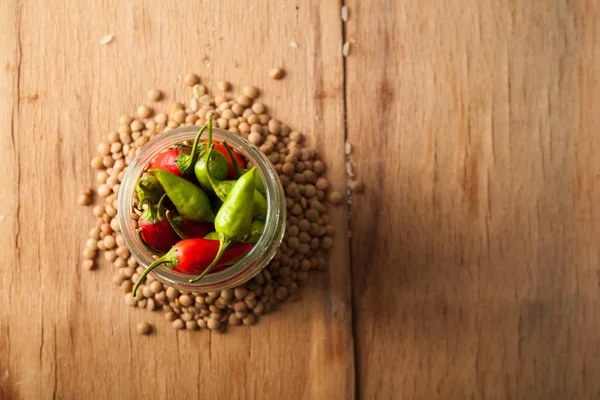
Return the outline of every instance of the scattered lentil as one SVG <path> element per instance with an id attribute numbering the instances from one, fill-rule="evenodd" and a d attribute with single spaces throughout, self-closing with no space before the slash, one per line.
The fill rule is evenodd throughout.
<path id="1" fill-rule="evenodd" d="M 184 329 L 185 325 L 184 321 L 180 319 L 175 319 L 172 323 L 173 328 L 174 328 L 178 330 Z"/>
<path id="2" fill-rule="evenodd" d="M 361 181 L 357 181 L 356 180 L 352 181 L 350 187 L 352 191 L 358 193 L 362 193 L 364 190 L 364 185 Z"/>
<path id="3" fill-rule="evenodd" d="M 78 203 L 79 205 L 88 206 L 92 203 L 92 199 L 90 193 L 87 192 L 87 191 L 81 193 L 78 198 Z"/>
<path id="4" fill-rule="evenodd" d="M 200 84 L 197 84 L 193 86 L 192 90 L 193 98 L 198 99 L 207 93 L 207 90 L 205 86 Z"/>
<path id="5" fill-rule="evenodd" d="M 245 86 L 242 91 L 244 95 L 248 97 L 250 99 L 254 99 L 259 96 L 258 95 L 259 93 L 257 88 L 253 86 Z"/>
<path id="6" fill-rule="evenodd" d="M 275 80 L 277 80 L 281 79 L 284 75 L 284 71 L 282 68 L 276 67 L 278 68 L 273 68 L 269 73 L 270 77 Z"/>
<path id="7" fill-rule="evenodd" d="M 149 335 L 152 331 L 153 330 L 152 325 L 146 322 L 140 322 L 139 324 L 138 322 L 136 329 L 139 334 L 144 335 Z"/>
<path id="8" fill-rule="evenodd" d="M 332 191 L 329 196 L 329 200 L 332 204 L 337 205 L 341 204 L 343 201 L 343 196 L 340 192 L 336 191 Z"/>
<path id="9" fill-rule="evenodd" d="M 187 73 L 184 78 L 184 81 L 185 85 L 191 87 L 198 83 L 199 79 L 198 78 L 195 74 L 191 73 Z"/>
<path id="10" fill-rule="evenodd" d="M 143 119 L 148 118 L 151 114 L 151 110 L 148 106 L 144 105 L 142 105 L 138 107 L 137 112 L 138 117 L 143 118 Z"/>
<path id="11" fill-rule="evenodd" d="M 162 97 L 162 93 L 160 90 L 156 89 L 150 89 L 147 95 L 149 100 L 154 101 L 159 101 Z"/>
<path id="12" fill-rule="evenodd" d="M 91 270 L 95 268 L 95 265 L 93 260 L 91 259 L 85 259 L 82 263 L 82 267 L 87 270 Z"/>
<path id="13" fill-rule="evenodd" d="M 219 89 L 224 92 L 227 91 L 231 89 L 231 85 L 229 82 L 225 81 L 219 81 L 218 84 Z"/>

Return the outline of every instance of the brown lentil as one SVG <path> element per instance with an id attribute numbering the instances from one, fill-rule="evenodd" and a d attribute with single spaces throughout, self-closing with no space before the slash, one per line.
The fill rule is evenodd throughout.
<path id="1" fill-rule="evenodd" d="M 78 204 L 80 205 L 87 206 L 91 204 L 92 203 L 92 199 L 90 195 L 87 193 L 81 193 L 78 198 Z"/>
<path id="2" fill-rule="evenodd" d="M 174 328 L 178 330 L 184 329 L 185 325 L 184 321 L 180 319 L 175 319 L 172 323 L 173 328 Z"/>
<path id="3" fill-rule="evenodd" d="M 198 83 L 199 79 L 195 74 L 191 73 L 187 73 L 184 77 L 184 81 L 185 85 L 191 87 Z"/>
<path id="4" fill-rule="evenodd" d="M 162 96 L 162 92 L 160 90 L 156 89 L 150 89 L 147 94 L 149 100 L 154 101 L 158 101 L 160 100 Z"/>
<path id="5" fill-rule="evenodd" d="M 227 91 L 231 89 L 231 85 L 229 82 L 225 81 L 219 81 L 218 84 L 219 89 L 224 92 Z"/>
<path id="6" fill-rule="evenodd" d="M 152 331 L 152 325 L 146 322 L 140 322 L 142 323 L 138 323 L 136 329 L 139 334 L 144 335 L 149 335 Z"/>
<path id="7" fill-rule="evenodd" d="M 350 187 L 352 191 L 358 193 L 362 193 L 364 190 L 364 184 L 360 181 L 355 181 L 352 181 Z"/>
<path id="8" fill-rule="evenodd" d="M 329 200 L 332 204 L 337 205 L 341 204 L 343 201 L 343 196 L 340 192 L 334 191 L 332 192 L 331 192 L 329 196 Z"/>
<path id="9" fill-rule="evenodd" d="M 284 70 L 281 68 L 277 67 L 270 70 L 269 74 L 272 79 L 277 80 L 281 79 L 284 75 Z"/>

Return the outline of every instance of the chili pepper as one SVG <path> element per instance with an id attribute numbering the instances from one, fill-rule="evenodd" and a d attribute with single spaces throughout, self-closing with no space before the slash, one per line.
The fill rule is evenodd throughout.
<path id="1" fill-rule="evenodd" d="M 165 253 L 164 251 L 160 251 L 154 248 L 147 243 L 144 239 L 141 234 L 141 229 L 139 228 L 135 230 L 137 234 L 139 239 L 145 248 L 152 253 L 160 257 L 161 256 Z"/>
<path id="2" fill-rule="evenodd" d="M 199 281 L 207 273 L 218 263 L 225 250 L 233 243 L 242 241 L 246 236 L 250 230 L 254 206 L 253 197 L 255 190 L 255 178 L 256 170 L 254 166 L 248 173 L 240 177 L 233 186 L 215 218 L 215 230 L 219 235 L 219 249 L 212 262 L 198 277 L 190 280 L 191 283 Z"/>
<path id="3" fill-rule="evenodd" d="M 198 142 L 204 130 L 206 130 L 206 125 L 203 125 L 199 130 L 190 151 L 189 147 L 180 146 L 162 153 L 154 160 L 149 164 L 149 169 L 161 169 L 172 173 L 178 176 L 189 175 L 192 171 L 198 157 L 204 147 Z"/>
<path id="4" fill-rule="evenodd" d="M 152 248 L 162 252 L 168 251 L 170 247 L 179 240 L 175 232 L 171 227 L 169 223 L 161 214 L 162 202 L 166 195 L 164 195 L 156 206 L 152 203 L 149 197 L 143 198 L 138 205 L 145 203 L 147 207 L 138 220 L 138 227 L 140 230 L 140 235 L 144 243 Z"/>
<path id="5" fill-rule="evenodd" d="M 171 210 L 167 210 L 165 215 L 168 222 L 174 231 L 180 239 L 197 238 L 201 238 L 214 229 L 213 223 L 207 222 L 201 222 L 188 220 L 180 216 L 171 217 Z"/>
<path id="6" fill-rule="evenodd" d="M 254 207 L 253 216 L 254 218 L 264 220 L 266 218 L 268 207 L 266 200 L 261 193 L 255 190 L 253 194 L 253 199 Z"/>
<path id="7" fill-rule="evenodd" d="M 168 171 L 178 176 L 181 176 L 181 172 L 177 166 L 175 162 L 179 155 L 186 151 L 185 149 L 170 149 L 160 154 L 149 164 L 149 168 L 154 169 L 160 169 Z"/>
<path id="8" fill-rule="evenodd" d="M 244 241 L 246 243 L 256 244 L 261 236 L 265 226 L 265 222 L 261 220 L 254 220 L 251 225 L 250 230 L 247 236 Z"/>
<path id="9" fill-rule="evenodd" d="M 195 164 L 194 171 L 200 185 L 203 189 L 212 192 L 212 187 L 206 176 L 209 167 L 213 174 L 213 176 L 220 180 L 226 179 L 228 167 L 227 161 L 224 155 L 220 153 L 215 153 L 214 157 L 207 157 L 208 152 L 206 150 Z M 212 114 L 210 114 L 208 124 L 208 138 L 206 144 L 206 149 L 210 148 L 212 144 Z"/>
<path id="10" fill-rule="evenodd" d="M 214 192 L 221 201 L 225 201 L 229 193 L 236 182 L 230 180 L 220 181 L 213 178 L 211 171 L 205 175 L 212 186 Z M 265 219 L 267 212 L 267 203 L 264 197 L 259 192 L 255 190 L 253 195 L 254 211 L 253 217 L 260 219 Z M 207 154 L 210 159 L 214 146 L 214 145 L 208 148 Z M 258 175 L 256 171 L 254 175 Z M 256 185 L 256 178 L 255 183 Z"/>
<path id="11" fill-rule="evenodd" d="M 219 234 L 217 232 L 213 231 L 204 236 L 205 239 L 218 240 L 219 240 Z"/>
<path id="12" fill-rule="evenodd" d="M 240 176 L 248 172 L 250 169 L 244 169 L 239 166 L 241 165 L 238 161 L 239 157 L 236 156 L 226 141 L 223 141 L 223 146 L 227 152 L 230 160 L 233 160 L 234 172 L 235 172 L 234 177 L 236 179 Z M 255 189 L 264 196 L 266 196 L 266 191 L 261 176 L 257 172 L 256 176 Z"/>
<path id="13" fill-rule="evenodd" d="M 137 181 L 135 189 L 140 202 L 145 198 L 149 198 L 151 203 L 154 204 L 158 203 L 164 194 L 164 190 L 160 184 L 156 177 L 146 174 Z M 138 210 L 140 206 L 141 206 L 138 201 Z"/>
<path id="14" fill-rule="evenodd" d="M 202 238 L 208 233 L 214 230 L 214 226 L 211 222 L 197 221 L 191 221 L 180 216 L 175 218 L 175 222 L 179 224 L 179 229 L 190 238 Z M 179 223 L 178 219 L 182 220 Z"/>
<path id="15" fill-rule="evenodd" d="M 242 243 L 236 243 L 230 246 L 225 252 L 221 252 L 222 256 L 216 263 L 214 259 L 220 248 L 220 243 L 216 240 L 212 240 L 200 238 L 194 238 L 180 241 L 173 246 L 168 252 L 150 264 L 142 273 L 139 277 L 133 289 L 133 296 L 135 297 L 138 287 L 152 270 L 158 266 L 164 264 L 175 271 L 191 275 L 204 274 L 209 266 L 213 267 L 212 264 L 217 264 L 213 272 L 223 269 L 226 265 L 246 254 L 253 246 L 252 244 Z"/>
<path id="16" fill-rule="evenodd" d="M 222 143 L 215 143 L 215 150 L 220 153 L 224 155 L 226 159 L 228 164 L 227 179 L 236 179 L 240 176 L 236 172 L 236 164 L 240 168 L 245 168 L 246 164 L 245 161 L 241 155 L 232 151 L 226 147 L 225 141 Z"/>
<path id="17" fill-rule="evenodd" d="M 192 221 L 206 221 L 211 222 L 215 219 L 208 196 L 195 184 L 183 178 L 164 170 L 158 169 L 150 169 L 149 172 L 155 175 L 165 190 L 167 195 L 181 216 Z"/>

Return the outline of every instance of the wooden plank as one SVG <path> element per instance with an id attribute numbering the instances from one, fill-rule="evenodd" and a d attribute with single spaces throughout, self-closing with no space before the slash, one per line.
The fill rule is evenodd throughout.
<path id="1" fill-rule="evenodd" d="M 16 149 L 18 138 L 17 132 L 18 126 L 18 110 L 20 103 L 18 95 L 20 59 L 20 47 L 18 41 L 19 11 L 16 1 L 3 2 L 0 17 L 0 51 L 2 55 L 0 63 L 0 102 L 3 106 L 0 111 L 0 158 L 6 162 L 0 182 L 0 250 L 8 262 L 0 276 L 0 334 L 0 391 L 0 398 L 9 398 L 14 397 L 16 390 L 14 378 L 10 377 L 11 363 L 14 355 L 19 353 L 15 343 L 10 341 L 10 310 L 16 303 L 13 298 L 14 293 L 11 289 L 11 283 L 14 278 L 13 265 L 19 261 L 19 254 L 16 245 L 19 235 L 19 206 L 18 187 L 20 179 L 18 159 Z"/>
<path id="2" fill-rule="evenodd" d="M 448 399 L 479 398 L 597 398 L 600 392 L 599 330 L 598 254 L 596 241 L 600 217 L 594 206 L 600 199 L 599 189 L 594 186 L 600 169 L 598 125 L 599 11 L 597 2 L 519 2 L 498 0 L 470 1 L 421 1 L 349 0 L 350 18 L 345 27 L 345 40 L 355 40 L 346 62 L 348 133 L 358 176 L 368 184 L 365 196 L 353 196 L 351 208 L 351 238 L 358 388 L 361 397 Z"/>
<path id="3" fill-rule="evenodd" d="M 247 1 L 213 2 L 179 1 L 154 2 L 150 8 L 133 1 L 109 1 L 84 5 L 71 0 L 53 5 L 53 13 L 40 13 L 36 1 L 3 2 L 0 47 L 5 55 L 0 80 L 3 101 L 15 107 L 0 110 L 0 152 L 7 164 L 0 193 L 2 215 L 0 244 L 6 265 L 0 281 L 2 285 L 0 315 L 0 388 L 12 398 L 244 398 L 354 398 L 354 371 L 345 208 L 333 210 L 332 219 L 339 227 L 329 271 L 312 275 L 299 302 L 284 305 L 251 328 L 232 329 L 226 336 L 204 332 L 175 332 L 160 315 L 125 307 L 120 291 L 111 284 L 112 268 L 106 265 L 95 273 L 80 271 L 79 263 L 89 227 L 94 226 L 90 211 L 74 205 L 79 191 L 94 181 L 89 162 L 98 143 L 117 126 L 120 113 L 134 113 L 136 106 L 146 100 L 146 91 L 154 86 L 166 90 L 165 111 L 177 100 L 188 101 L 191 94 L 177 77 L 189 71 L 197 72 L 210 88 L 223 78 L 232 82 L 238 91 L 242 85 L 254 84 L 264 90 L 263 100 L 277 118 L 304 132 L 328 162 L 329 176 L 340 190 L 344 185 L 343 120 L 343 83 L 339 2 L 313 2 L 310 6 L 286 0 L 269 4 Z M 157 325 L 157 334 L 143 339 L 134 332 L 138 321 L 150 320 Z M 289 71 L 284 81 L 271 81 L 267 75 L 270 68 L 282 65 Z M 99 45 L 99 39 L 110 32 L 115 39 L 107 45 Z M 37 92 L 38 99 L 17 101 Z"/>

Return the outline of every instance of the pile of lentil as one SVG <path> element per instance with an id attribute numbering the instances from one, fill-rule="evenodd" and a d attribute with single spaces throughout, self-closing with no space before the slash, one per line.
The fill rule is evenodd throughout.
<path id="1" fill-rule="evenodd" d="M 305 145 L 303 134 L 269 115 L 266 107 L 258 100 L 259 92 L 255 86 L 245 86 L 237 97 L 228 98 L 225 92 L 232 88 L 229 82 L 219 82 L 217 86 L 222 93 L 213 97 L 195 74 L 185 74 L 184 83 L 191 88 L 192 94 L 189 106 L 176 102 L 169 113 L 157 112 L 156 107 L 164 97 L 161 91 L 153 89 L 148 92 L 148 105 L 139 105 L 136 117 L 122 115 L 118 129 L 108 134 L 107 140 L 98 145 L 98 154 L 91 160 L 91 166 L 96 170 L 97 194 L 92 212 L 97 219 L 86 245 L 82 267 L 92 271 L 99 251 L 115 268 L 113 283 L 121 288 L 126 305 L 152 311 L 163 311 L 166 319 L 176 329 L 196 330 L 205 328 L 215 331 L 224 331 L 227 325 L 254 325 L 260 316 L 272 309 L 280 302 L 297 297 L 298 290 L 306 281 L 310 270 L 323 270 L 326 266 L 326 253 L 332 247 L 334 231 L 325 206 L 327 200 L 334 204 L 339 204 L 346 199 L 338 192 L 328 193 L 329 183 L 324 175 L 326 168 L 314 149 Z M 124 243 L 117 219 L 117 194 L 127 166 L 133 160 L 137 151 L 154 137 L 181 126 L 192 125 L 204 125 L 210 113 L 214 113 L 216 126 L 241 135 L 260 148 L 275 166 L 285 190 L 288 213 L 286 232 L 282 243 L 270 264 L 251 280 L 236 288 L 203 294 L 183 292 L 163 284 L 150 275 L 134 298 L 131 292 L 134 284 L 143 270 Z M 91 205 L 94 192 L 88 188 L 80 194 L 78 201 L 81 205 Z M 151 332 L 152 328 L 145 325 L 137 329 L 144 334 Z"/>

